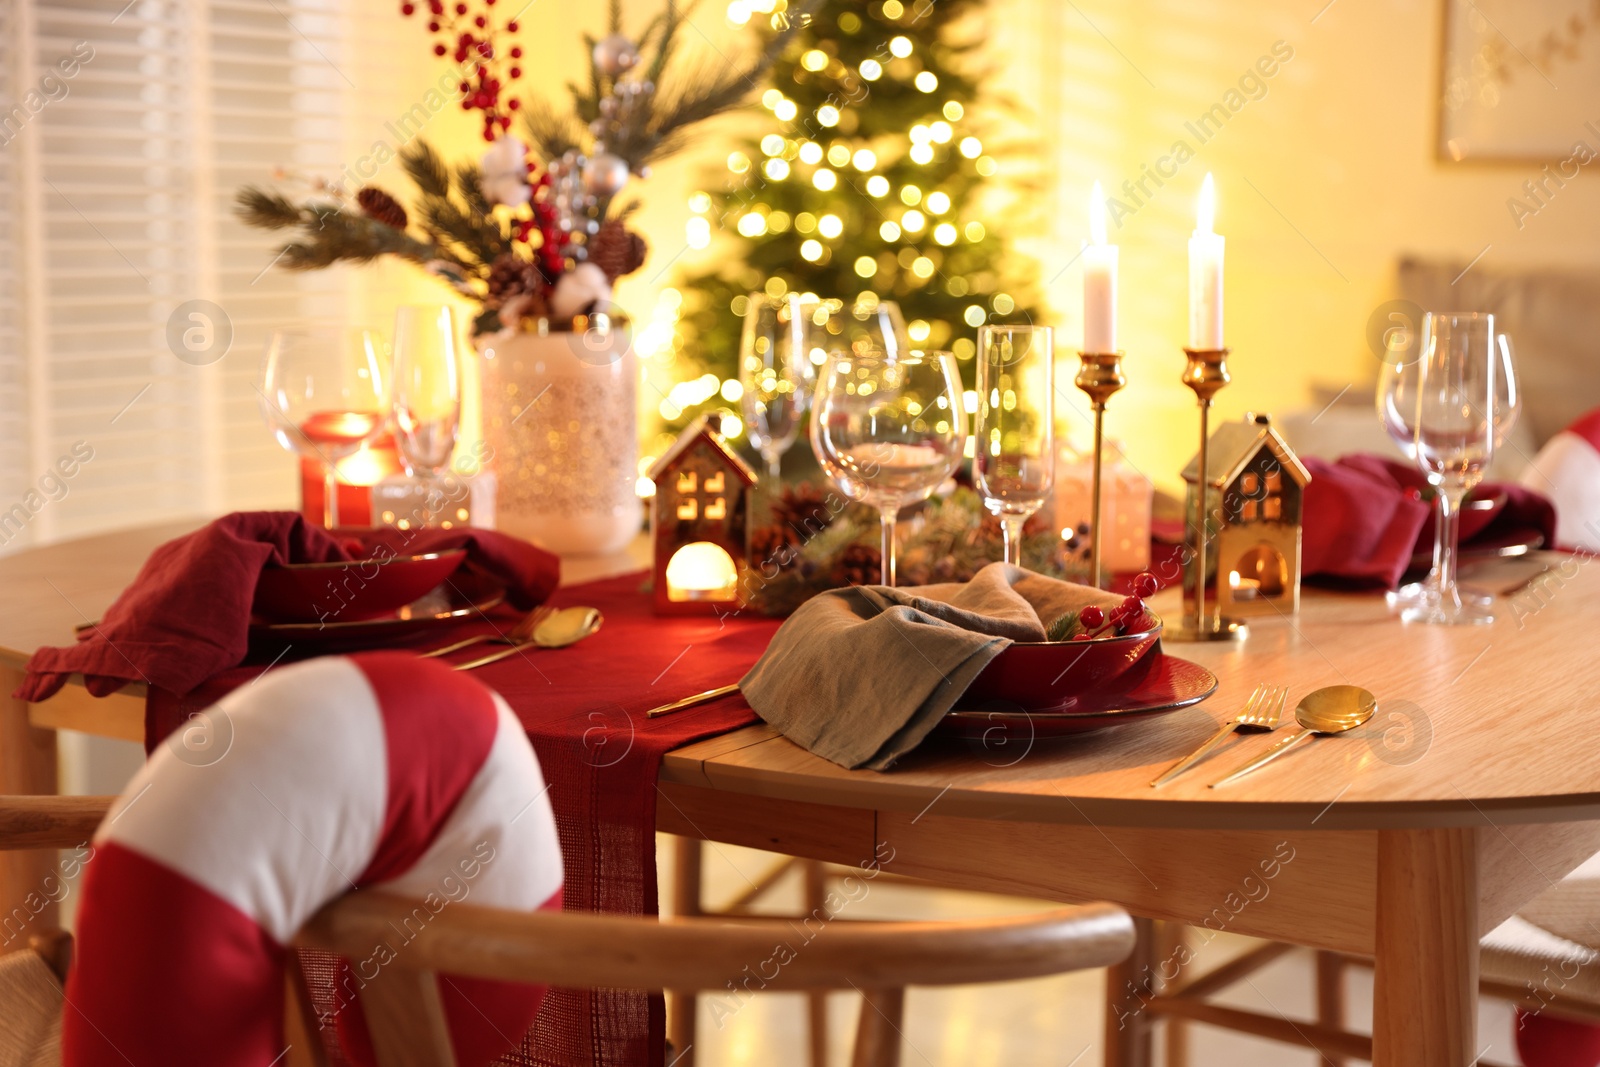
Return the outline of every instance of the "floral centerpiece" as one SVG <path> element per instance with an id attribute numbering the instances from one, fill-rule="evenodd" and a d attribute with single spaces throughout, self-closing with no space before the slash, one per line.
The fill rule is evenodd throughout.
<path id="1" fill-rule="evenodd" d="M 559 551 L 610 551 L 637 532 L 635 392 L 638 375 L 631 346 L 610 298 L 616 280 L 642 266 L 649 247 L 627 224 L 639 201 L 620 199 L 632 179 L 648 177 L 650 165 L 683 145 L 692 126 L 737 106 L 756 85 L 805 17 L 803 7 L 775 17 L 775 30 L 748 62 L 710 65 L 677 61 L 686 18 L 672 2 L 633 39 L 623 33 L 619 1 L 612 0 L 608 36 L 586 39 L 590 62 L 587 83 L 570 85 L 571 107 L 563 110 L 519 86 L 523 79 L 519 18 L 499 13 L 493 1 L 408 3 L 400 13 L 425 21 L 434 54 L 455 64 L 459 107 L 480 117 L 487 148 L 480 161 L 449 165 L 420 138 L 399 149 L 399 160 L 416 191 L 408 207 L 389 191 L 370 184 L 352 193 L 335 183 L 315 182 L 310 197 L 296 200 L 275 189 L 247 186 L 236 195 L 236 214 L 253 227 L 293 233 L 274 260 L 282 268 L 301 271 L 392 257 L 412 262 L 476 305 L 472 332 L 483 362 L 485 436 L 499 474 L 499 525 Z M 518 115 L 526 142 L 510 133 Z"/>

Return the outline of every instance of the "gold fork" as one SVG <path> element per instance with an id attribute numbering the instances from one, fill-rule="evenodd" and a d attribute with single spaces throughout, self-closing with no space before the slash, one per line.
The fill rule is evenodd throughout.
<path id="1" fill-rule="evenodd" d="M 1190 755 L 1180 760 L 1150 783 L 1152 787 L 1160 787 L 1197 763 L 1236 730 L 1244 729 L 1270 732 L 1276 729 L 1286 705 L 1287 687 L 1260 684 L 1256 687 L 1248 701 L 1236 716 L 1224 725 L 1209 739 Z"/>
<path id="2" fill-rule="evenodd" d="M 551 606 L 545 605 L 535 609 L 517 623 L 511 630 L 504 634 L 495 633 L 475 635 L 448 645 L 419 654 L 422 658 L 442 656 L 478 644 L 487 642 L 515 645 L 530 641 L 536 628 L 557 610 Z"/>

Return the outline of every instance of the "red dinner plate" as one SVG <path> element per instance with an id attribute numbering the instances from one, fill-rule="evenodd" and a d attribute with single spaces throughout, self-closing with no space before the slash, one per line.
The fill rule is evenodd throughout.
<path id="1" fill-rule="evenodd" d="M 466 550 L 460 548 L 420 555 L 264 567 L 259 577 L 251 612 L 265 621 L 287 623 L 349 622 L 380 618 L 413 603 L 458 571 L 466 557 Z"/>
<path id="2" fill-rule="evenodd" d="M 1143 632 L 1088 641 L 1013 643 L 996 656 L 970 685 L 964 697 L 973 701 L 996 702 L 1032 707 L 1063 704 L 1082 695 L 1102 691 L 1139 665 L 1143 658 L 1157 648 L 1163 625 L 1158 618 L 1152 626 Z"/>
<path id="3" fill-rule="evenodd" d="M 947 714 L 935 729 L 937 734 L 986 740 L 1020 741 L 1088 732 L 1168 713 L 1196 704 L 1210 696 L 1217 687 L 1217 678 L 1203 666 L 1162 652 L 1159 646 L 1113 685 L 1060 702 L 1025 706 L 997 701 L 970 703 Z"/>

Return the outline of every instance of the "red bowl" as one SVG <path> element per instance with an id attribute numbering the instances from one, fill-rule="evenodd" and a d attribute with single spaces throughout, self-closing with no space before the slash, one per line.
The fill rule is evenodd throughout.
<path id="1" fill-rule="evenodd" d="M 381 617 L 417 600 L 451 576 L 464 562 L 467 550 L 460 548 L 421 555 L 273 566 L 263 568 L 253 597 L 252 614 L 270 622 L 351 621 Z"/>
<path id="2" fill-rule="evenodd" d="M 1158 643 L 1163 627 L 1158 618 L 1150 628 L 1142 632 L 1087 641 L 1027 643 L 1019 642 L 1009 646 L 987 665 L 966 692 L 965 700 L 1010 703 L 1028 710 L 1068 712 L 1081 698 L 1109 685 L 1141 661 Z"/>

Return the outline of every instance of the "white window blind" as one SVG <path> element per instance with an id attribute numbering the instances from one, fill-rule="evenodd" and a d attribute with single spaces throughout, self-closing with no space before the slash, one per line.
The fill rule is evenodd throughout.
<path id="1" fill-rule="evenodd" d="M 381 105 L 384 85 L 361 65 L 361 52 L 401 31 L 393 5 L 366 0 L 0 0 L 6 103 L 0 115 L 0 384 L 0 550 L 139 523 L 246 508 L 295 505 L 295 465 L 264 431 L 253 384 L 267 334 L 277 325 L 310 319 L 340 322 L 352 304 L 348 272 L 293 275 L 270 268 L 272 236 L 246 228 L 232 218 L 233 192 L 244 183 L 269 183 L 278 167 L 299 177 L 337 176 Z M 225 356 L 207 363 L 207 327 L 233 338 Z M 169 344 L 169 320 L 177 313 L 178 333 L 190 346 Z M 219 317 L 191 301 L 207 301 L 223 310 Z"/>

